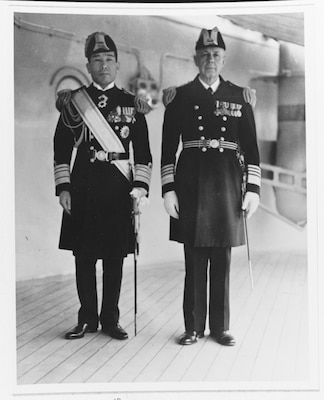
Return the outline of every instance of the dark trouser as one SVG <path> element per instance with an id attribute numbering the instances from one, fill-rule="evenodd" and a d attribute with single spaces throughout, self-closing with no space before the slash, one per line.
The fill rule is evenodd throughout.
<path id="1" fill-rule="evenodd" d="M 183 307 L 185 327 L 186 331 L 205 331 L 207 309 L 207 272 L 209 263 L 209 327 L 212 332 L 229 329 L 229 279 L 231 256 L 231 248 L 211 247 L 195 247 L 184 245 L 185 257 L 185 263 L 186 271 L 184 293 Z"/>
<path id="2" fill-rule="evenodd" d="M 88 323 L 93 328 L 97 328 L 99 320 L 101 324 L 104 328 L 116 325 L 119 319 L 119 311 L 118 304 L 120 293 L 122 277 L 123 257 L 111 257 L 103 259 L 103 270 L 102 287 L 103 289 L 101 310 L 99 319 L 98 312 L 97 285 L 96 278 L 96 258 L 88 255 L 75 255 L 76 271 L 76 281 L 78 294 L 81 306 L 78 313 L 78 324 Z"/>

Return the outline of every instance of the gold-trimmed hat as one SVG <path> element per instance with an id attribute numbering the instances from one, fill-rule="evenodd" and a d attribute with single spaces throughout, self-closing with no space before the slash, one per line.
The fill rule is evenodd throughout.
<path id="1" fill-rule="evenodd" d="M 209 30 L 204 28 L 202 29 L 199 37 L 195 47 L 196 50 L 204 48 L 213 46 L 222 48 L 222 49 L 226 50 L 226 47 L 222 36 L 217 27 L 212 28 L 214 29 Z"/>
<path id="2" fill-rule="evenodd" d="M 87 37 L 85 44 L 85 55 L 88 60 L 90 60 L 91 55 L 95 53 L 106 52 L 114 52 L 117 62 L 118 56 L 117 48 L 114 42 L 110 36 L 104 32 L 94 32 Z"/>

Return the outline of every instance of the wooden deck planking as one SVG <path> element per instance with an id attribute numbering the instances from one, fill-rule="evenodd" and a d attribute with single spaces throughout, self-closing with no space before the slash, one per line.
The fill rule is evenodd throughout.
<path id="1" fill-rule="evenodd" d="M 34 342 L 34 351 L 20 363 L 20 367 L 19 372 L 25 376 L 22 379 L 23 381 L 31 379 L 36 382 L 37 381 L 57 364 L 61 362 L 61 358 L 68 358 L 70 351 L 76 346 L 77 350 L 80 345 L 80 341 L 70 341 L 62 340 L 64 329 L 62 325 L 62 321 L 60 321 L 58 326 L 57 324 L 54 329 L 47 331 L 49 333 L 44 337 L 37 338 Z M 131 314 L 133 302 L 133 292 L 127 289 L 122 298 L 119 308 L 129 310 L 123 315 L 125 320 L 129 314 Z M 149 295 L 159 283 L 154 283 L 154 275 L 149 279 L 145 279 L 145 284 L 142 289 L 142 294 L 146 294 L 146 290 L 150 290 Z M 36 363 L 32 369 L 34 371 L 27 372 L 25 369 Z M 130 315 L 129 324 L 132 324 L 132 315 Z M 46 343 L 41 347 L 37 348 L 41 342 Z M 72 315 L 75 320 L 75 309 Z M 106 336 L 106 342 L 111 340 Z M 167 279 L 165 279 L 165 284 L 167 283 Z M 87 338 L 90 335 L 86 335 Z M 64 322 L 66 326 L 65 319 Z M 73 342 L 72 345 L 69 344 Z M 47 336 L 48 342 L 46 339 Z"/>
<path id="2" fill-rule="evenodd" d="M 182 313 L 178 310 L 178 316 L 179 318 L 176 324 L 172 319 L 171 323 L 168 340 L 165 342 L 164 347 L 157 352 L 146 365 L 145 367 L 138 371 L 134 378 L 134 382 L 158 382 L 165 371 L 169 367 L 170 363 L 176 356 L 181 350 L 180 346 L 176 344 L 175 338 L 179 336 L 183 332 Z"/>
<path id="3" fill-rule="evenodd" d="M 38 307 L 44 307 L 45 310 L 47 306 L 51 305 L 53 300 L 59 299 L 60 293 L 65 293 L 65 290 L 71 286 L 71 278 L 68 280 L 58 279 L 58 281 L 44 287 L 32 287 L 30 294 L 23 297 L 17 296 L 17 311 L 16 315 L 19 320 L 19 324 L 23 323 L 29 315 L 29 312 L 34 312 L 35 314 L 38 310 Z"/>
<path id="4" fill-rule="evenodd" d="M 208 359 L 211 358 L 213 360 L 217 352 L 213 342 L 211 347 L 207 348 L 206 353 L 202 349 L 203 344 L 206 340 L 206 338 L 199 340 L 199 344 L 200 348 L 195 360 L 192 360 L 192 363 L 185 368 L 185 364 L 182 363 L 182 357 L 181 353 L 183 348 L 175 347 L 179 335 L 183 333 L 184 329 L 183 325 L 182 308 L 179 312 L 179 320 L 181 321 L 178 328 L 171 337 L 166 346 L 146 367 L 136 379 L 137 381 L 154 380 L 168 380 L 168 370 L 174 371 L 178 369 L 176 365 L 181 364 L 180 371 L 182 375 L 181 379 L 187 381 L 201 380 L 204 370 L 209 367 Z M 240 259 L 234 258 L 233 265 L 234 274 L 231 280 L 232 296 L 232 303 L 241 287 L 245 284 L 248 277 L 247 268 L 241 268 Z M 208 333 L 208 327 L 207 325 L 206 334 Z M 200 364 L 200 359 L 203 362 Z M 197 364 L 200 367 L 197 369 Z M 171 380 L 177 380 L 176 378 Z"/>
<path id="5" fill-rule="evenodd" d="M 235 381 L 240 378 L 246 380 L 251 380 L 251 374 L 254 368 L 258 358 L 258 354 L 261 348 L 264 348 L 263 343 L 264 337 L 268 330 L 272 330 L 272 340 L 273 340 L 280 324 L 281 315 L 285 309 L 285 302 L 281 299 L 281 309 L 277 310 L 275 321 L 270 321 L 269 317 L 273 308 L 274 301 L 280 296 L 282 285 L 290 285 L 290 281 L 292 276 L 293 270 L 287 267 L 286 262 L 287 258 L 279 261 L 275 269 L 270 274 L 267 270 L 267 284 L 262 293 L 259 293 L 258 305 L 250 321 L 249 329 L 245 332 L 245 337 L 239 352 L 231 370 L 228 379 Z M 264 353 L 258 366 L 259 371 L 262 371 L 264 367 L 268 368 L 271 364 L 271 356 L 273 352 L 273 341 L 267 346 L 268 354 Z M 277 328 L 272 329 L 273 326 Z"/>
<path id="6" fill-rule="evenodd" d="M 277 261 L 278 256 L 273 258 L 264 258 L 261 263 L 254 266 L 255 273 L 261 266 L 261 272 L 257 273 L 253 292 L 247 293 L 245 290 L 245 299 L 239 297 L 240 301 L 236 308 L 236 314 L 232 321 L 231 330 L 236 337 L 237 343 L 235 347 L 231 348 L 222 347 L 217 358 L 205 376 L 205 380 L 210 381 L 218 380 L 223 381 L 230 379 L 230 374 L 237 361 L 237 357 L 242 353 L 243 360 L 240 361 L 240 369 L 242 377 L 248 373 L 248 369 L 244 364 L 246 360 L 246 350 L 245 341 L 250 341 L 250 349 L 248 349 L 248 354 L 255 352 L 255 341 L 261 340 L 251 329 L 251 325 L 257 316 L 259 307 L 262 303 L 262 299 L 267 297 L 269 290 L 269 286 L 271 282 L 278 283 L 277 275 L 281 276 Z M 244 291 L 242 291 L 241 296 L 244 296 Z M 257 325 L 260 323 L 256 320 Z M 251 346 L 251 341 L 254 342 Z"/>
<path id="7" fill-rule="evenodd" d="M 43 279 L 38 282 L 19 283 L 17 289 L 17 307 L 20 311 L 17 315 L 17 362 L 18 384 L 50 383 L 111 382 L 160 382 L 288 380 L 307 378 L 308 336 L 307 325 L 302 324 L 301 317 L 307 321 L 307 279 L 306 256 L 282 254 L 253 254 L 254 279 L 255 289 L 251 293 L 246 255 L 242 253 L 234 253 L 231 274 L 231 330 L 237 340 L 237 345 L 229 348 L 220 346 L 207 335 L 194 346 L 179 346 L 176 339 L 183 331 L 182 303 L 184 270 L 183 263 L 179 263 L 140 269 L 138 277 L 138 313 L 137 318 L 138 336 L 133 335 L 133 274 L 131 268 L 125 268 L 120 304 L 121 314 L 121 325 L 128 331 L 130 338 L 125 341 L 116 341 L 101 333 L 88 334 L 82 340 L 66 341 L 63 337 L 65 330 L 75 325 L 78 306 L 74 276 Z M 98 290 L 100 305 L 100 287 Z"/>
<path id="8" fill-rule="evenodd" d="M 25 305 L 24 304 L 23 300 L 28 299 L 36 293 L 38 293 L 40 289 L 43 290 L 52 286 L 56 283 L 57 279 L 61 279 L 66 280 L 66 277 L 52 276 L 54 277 L 49 277 L 29 280 L 25 281 L 20 281 L 16 283 L 16 295 L 17 299 L 21 306 Z M 17 305 L 17 309 L 19 309 L 19 305 Z"/>
<path id="9" fill-rule="evenodd" d="M 220 346 L 213 341 L 207 338 L 199 340 L 198 347 L 199 345 L 199 352 L 195 356 L 195 360 L 188 364 L 182 360 L 186 355 L 188 347 L 184 347 L 182 351 L 177 353 L 177 354 L 169 365 L 164 374 L 159 380 L 168 380 L 169 371 L 178 370 L 181 374 L 181 378 L 172 379 L 177 380 L 190 381 L 195 380 L 197 381 L 204 380 L 205 375 L 209 370 L 210 366 L 214 361 L 217 356 L 220 349 Z M 247 297 L 250 295 L 249 276 L 246 260 L 240 258 L 234 260 L 232 268 L 231 291 L 231 309 L 239 308 L 243 305 L 242 298 L 242 292 L 245 292 Z M 258 270 L 254 272 L 255 278 L 258 279 L 259 272 Z M 205 332 L 207 336 L 209 331 L 207 322 L 207 324 Z M 206 363 L 209 358 L 211 364 Z M 197 369 L 197 365 L 201 365 L 199 369 Z M 179 371 L 178 365 L 182 366 Z M 211 355 L 215 355 L 212 358 Z"/>
<path id="10" fill-rule="evenodd" d="M 164 348 L 165 344 L 170 338 L 170 332 L 167 328 L 171 320 L 171 331 L 174 325 L 179 323 L 178 313 L 174 306 L 173 302 L 174 298 L 170 297 L 170 302 L 165 308 L 164 313 L 157 316 L 155 320 L 150 322 L 145 328 L 146 332 L 142 335 L 134 338 L 126 344 L 125 349 L 129 358 L 125 360 L 124 354 L 119 353 L 115 355 L 98 370 L 95 374 L 91 376 L 88 382 L 122 382 L 133 381 L 135 377 L 156 354 L 158 352 Z"/>
<path id="11" fill-rule="evenodd" d="M 290 263 L 289 268 L 293 269 L 290 291 L 287 287 L 282 291 L 281 295 L 285 300 L 287 305 L 285 311 L 284 320 L 282 326 L 279 344 L 277 348 L 277 355 L 276 362 L 274 367 L 273 380 L 277 381 L 284 380 L 295 379 L 297 355 L 299 350 L 298 345 L 298 329 L 300 325 L 300 320 L 307 320 L 307 315 L 301 314 L 302 306 L 301 301 L 303 292 L 300 285 L 301 281 L 304 282 L 306 277 L 300 273 L 301 266 L 299 260 L 295 257 L 293 257 L 293 263 Z M 301 362 L 307 363 L 307 358 Z"/>
<path id="12" fill-rule="evenodd" d="M 66 302 L 73 301 L 77 304 L 77 296 L 76 291 L 75 278 L 69 277 L 66 281 L 58 279 L 56 283 L 49 288 L 47 288 L 40 292 L 34 293 L 30 298 L 28 302 L 24 302 L 23 306 L 19 310 L 17 314 L 18 321 L 17 322 L 17 326 L 20 326 L 23 322 L 28 322 L 34 317 L 40 315 L 40 311 L 45 314 L 49 310 L 53 309 L 61 303 Z M 123 282 L 126 284 L 130 284 L 130 282 Z M 100 285 L 100 278 L 99 283 Z"/>
<path id="13" fill-rule="evenodd" d="M 130 359 L 136 355 L 140 351 L 145 355 L 147 341 L 167 322 L 169 310 L 175 307 L 175 301 L 179 294 L 179 288 L 177 282 L 171 281 L 167 290 L 164 287 L 158 290 L 154 290 L 150 295 L 150 304 L 148 308 L 139 315 L 138 322 L 139 331 L 136 337 L 133 336 L 128 340 L 119 345 L 123 347 L 123 352 L 114 353 L 107 345 L 102 354 L 98 354 L 87 363 L 87 369 L 91 372 L 85 381 L 88 382 L 109 382 L 114 376 L 118 370 L 123 369 Z M 164 305 L 162 308 L 163 312 L 158 312 L 157 305 L 161 305 L 164 301 Z M 131 375 L 128 380 L 132 381 Z M 132 321 L 129 326 L 132 327 Z"/>
<path id="14" fill-rule="evenodd" d="M 309 350 L 310 350 L 306 344 L 309 343 L 309 334 L 308 313 L 309 301 L 308 301 L 307 278 L 307 271 L 302 269 L 301 273 L 304 277 L 304 280 L 302 284 L 302 276 L 300 285 L 301 285 L 300 312 L 301 318 L 299 318 L 299 324 L 297 333 L 298 337 L 297 349 L 296 356 L 296 361 L 295 376 L 296 380 L 305 380 L 310 378 L 309 370 L 310 366 L 309 355 Z"/>
<path id="15" fill-rule="evenodd" d="M 233 280 L 231 284 L 231 331 L 239 343 L 234 347 L 227 349 L 230 352 L 220 353 L 225 349 L 220 346 L 212 339 L 208 338 L 203 339 L 206 343 L 203 344 L 201 351 L 192 365 L 186 372 L 183 378 L 186 381 L 201 381 L 208 380 L 209 375 L 213 381 L 219 380 L 224 371 L 220 372 L 216 371 L 220 366 L 218 357 L 225 358 L 223 366 L 228 365 L 228 369 L 234 361 L 237 345 L 240 346 L 240 340 L 237 335 L 235 327 L 238 319 L 242 316 L 243 311 L 247 306 L 247 302 L 253 294 L 250 288 L 250 284 L 249 275 L 246 263 L 240 259 L 241 261 L 236 268 L 239 268 L 240 273 L 239 277 L 240 279 Z M 263 271 L 266 267 L 266 262 L 259 262 L 259 256 L 254 259 L 254 268 L 253 275 L 255 284 L 257 286 Z M 200 365 L 199 369 L 196 368 L 196 365 Z M 233 270 L 236 276 L 236 269 Z"/>
<path id="16" fill-rule="evenodd" d="M 79 305 L 76 293 L 75 285 L 73 279 L 73 286 L 68 289 L 63 299 L 57 302 L 53 301 L 52 307 L 41 312 L 36 306 L 35 309 L 35 319 L 32 315 L 26 323 L 22 332 L 18 337 L 18 348 L 25 346 L 23 350 L 19 352 L 20 358 L 23 353 L 24 357 L 32 352 L 33 343 L 32 342 L 35 338 L 37 342 L 41 342 L 48 331 L 57 331 L 58 325 L 60 329 L 59 336 L 63 336 L 64 332 L 65 331 L 76 324 L 76 316 Z M 130 277 L 123 282 L 122 291 L 126 293 L 122 297 L 120 304 L 121 308 L 128 306 L 131 302 L 132 297 L 132 277 Z M 143 291 L 146 287 L 151 285 L 150 276 L 147 276 L 142 282 Z M 98 282 L 98 293 L 101 293 L 101 280 L 99 277 Z M 30 341 L 32 345 L 26 346 Z M 37 343 L 36 346 L 34 350 L 37 350 Z M 100 296 L 98 296 L 99 300 L 100 302 Z"/>
<path id="17" fill-rule="evenodd" d="M 88 351 L 89 357 L 85 358 L 84 355 L 84 348 L 82 351 L 72 355 L 69 359 L 70 367 L 71 365 L 70 373 L 65 377 L 67 382 L 72 382 L 81 380 L 85 381 L 100 367 L 101 363 L 104 363 L 117 352 L 121 349 L 132 339 L 133 321 L 133 312 L 132 303 L 128 307 L 129 311 L 123 314 L 121 322 L 123 326 L 127 329 L 130 335 L 130 339 L 124 342 L 115 341 L 105 335 L 97 334 L 97 337 L 89 344 L 92 348 Z M 160 281 L 156 279 L 155 275 L 151 275 L 152 282 L 145 288 L 141 288 L 141 296 L 144 298 L 149 298 L 151 303 L 155 296 L 160 296 L 168 290 L 163 286 L 169 285 L 167 277 L 164 278 L 165 281 L 158 291 L 156 288 L 161 285 Z M 144 321 L 142 317 L 143 314 L 138 317 L 138 334 L 143 327 L 142 324 Z M 53 380 L 52 374 L 41 380 L 43 381 Z M 148 304 L 148 302 L 139 297 L 139 303 Z M 80 365 L 82 365 L 82 371 L 79 369 Z M 149 316 L 150 320 L 155 316 Z M 99 353 L 97 352 L 98 348 L 100 349 Z M 56 371 L 57 374 L 60 371 Z"/>
<path id="18" fill-rule="evenodd" d="M 17 320 L 17 333 L 19 340 L 21 335 L 22 342 L 25 341 L 24 337 L 27 332 L 36 328 L 38 324 L 43 323 L 54 317 L 58 317 L 60 313 L 70 309 L 73 311 L 75 317 L 75 309 L 78 309 L 79 305 L 77 297 L 75 285 L 73 280 L 73 285 L 71 284 L 60 291 L 57 291 L 57 294 L 53 299 L 51 294 L 47 294 L 46 299 L 51 298 L 51 300 L 41 302 L 41 299 L 28 306 L 25 310 L 23 317 L 18 316 L 19 322 Z M 124 284 L 130 287 L 132 283 L 128 282 Z M 76 322 L 76 318 L 74 318 L 73 325 Z M 98 285 L 100 290 L 100 279 Z M 39 332 L 42 332 L 41 328 Z"/>
<path id="19" fill-rule="evenodd" d="M 271 305 L 267 310 L 269 312 L 265 315 L 267 319 L 261 342 L 259 343 L 258 350 L 251 374 L 250 379 L 254 381 L 262 381 L 272 379 L 274 366 L 276 361 L 276 351 L 279 344 L 281 331 L 281 327 L 284 323 L 285 314 L 284 310 L 285 304 L 282 298 L 279 294 L 282 290 L 287 290 L 287 285 L 290 285 L 291 271 L 286 268 L 285 261 L 281 258 L 281 260 L 277 267 L 278 271 L 278 278 L 281 280 L 277 282 L 277 289 Z"/>

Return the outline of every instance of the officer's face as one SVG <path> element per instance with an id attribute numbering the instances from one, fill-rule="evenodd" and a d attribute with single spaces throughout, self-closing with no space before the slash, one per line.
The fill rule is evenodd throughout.
<path id="1" fill-rule="evenodd" d="M 87 71 L 91 74 L 93 81 L 100 85 L 103 88 L 107 86 L 107 85 L 115 80 L 119 68 L 119 64 L 116 60 L 114 52 L 105 52 L 103 53 L 98 53 L 91 56 L 90 60 L 87 64 Z"/>
<path id="2" fill-rule="evenodd" d="M 216 81 L 225 63 L 225 53 L 224 49 L 217 47 L 205 47 L 207 48 L 197 50 L 194 59 L 196 66 L 198 67 L 200 76 L 202 80 L 209 84 L 211 84 Z"/>

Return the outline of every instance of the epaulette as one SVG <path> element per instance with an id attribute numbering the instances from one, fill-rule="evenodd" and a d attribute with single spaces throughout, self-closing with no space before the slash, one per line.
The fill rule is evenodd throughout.
<path id="1" fill-rule="evenodd" d="M 162 101 L 165 107 L 172 102 L 175 97 L 177 92 L 177 88 L 174 86 L 170 87 L 165 89 L 163 89 L 163 92 Z"/>
<path id="2" fill-rule="evenodd" d="M 124 88 L 122 88 L 120 89 L 124 92 L 123 93 L 133 96 L 135 96 L 135 94 Z"/>
<path id="3" fill-rule="evenodd" d="M 61 112 L 63 108 L 64 107 L 69 103 L 71 99 L 72 91 L 71 89 L 65 89 L 63 90 L 62 90 L 57 93 L 57 97 L 55 105 L 58 111 Z"/>
<path id="4" fill-rule="evenodd" d="M 134 101 L 135 110 L 140 113 L 145 114 L 149 113 L 152 109 L 149 104 L 147 99 L 146 98 L 142 96 L 136 95 Z"/>
<path id="5" fill-rule="evenodd" d="M 148 101 L 145 96 L 141 95 L 133 95 L 135 94 L 131 92 L 124 88 L 122 88 L 122 89 L 124 93 L 132 96 L 133 98 L 134 96 L 134 102 L 135 110 L 140 113 L 145 114 L 149 113 L 152 109 L 149 104 Z"/>
<path id="6" fill-rule="evenodd" d="M 241 89 L 243 94 L 244 101 L 249 104 L 250 104 L 252 108 L 255 108 L 257 100 L 256 94 L 256 90 L 249 87 L 242 87 L 235 84 L 230 81 L 227 81 L 227 83 L 231 86 L 235 88 Z"/>

